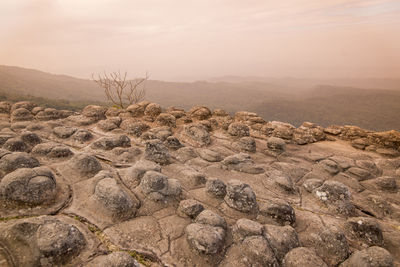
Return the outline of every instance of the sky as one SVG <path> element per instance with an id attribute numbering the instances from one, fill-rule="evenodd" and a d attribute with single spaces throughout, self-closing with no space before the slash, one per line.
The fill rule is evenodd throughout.
<path id="1" fill-rule="evenodd" d="M 400 78 L 400 0 L 183 0 L 0 0 L 0 65 L 11 65 L 37 69 L 49 72 L 87 78 L 93 73 L 118 70 L 127 71 L 131 78 L 142 76 L 148 70 L 152 79 L 176 81 L 199 80 L 226 75 L 311 78 L 364 78 L 368 77 L 383 78 Z"/>

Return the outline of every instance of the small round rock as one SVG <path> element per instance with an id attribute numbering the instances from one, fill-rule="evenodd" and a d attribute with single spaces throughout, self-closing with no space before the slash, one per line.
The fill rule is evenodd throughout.
<path id="1" fill-rule="evenodd" d="M 183 200 L 179 203 L 178 212 L 179 214 L 187 216 L 191 218 L 194 218 L 204 210 L 204 208 L 202 204 L 196 200 L 192 199 L 186 199 L 188 200 Z"/>
<path id="2" fill-rule="evenodd" d="M 309 266 L 322 267 L 328 267 L 326 263 L 311 249 L 304 247 L 297 247 L 288 252 L 285 256 L 282 263 L 282 267 L 305 267 Z"/>
<path id="3" fill-rule="evenodd" d="M 217 178 L 210 178 L 212 179 L 208 179 L 206 183 L 206 192 L 216 197 L 221 198 L 225 197 L 226 193 L 226 187 L 225 183 L 221 180 Z"/>
<path id="4" fill-rule="evenodd" d="M 394 260 L 392 256 L 386 249 L 377 246 L 373 246 L 368 248 L 354 253 L 344 262 L 339 267 L 356 267 L 360 266 L 365 267 L 394 267 Z"/>

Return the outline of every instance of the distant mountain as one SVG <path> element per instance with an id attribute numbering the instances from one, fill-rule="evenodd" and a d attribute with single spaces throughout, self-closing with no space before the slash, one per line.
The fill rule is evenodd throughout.
<path id="1" fill-rule="evenodd" d="M 288 92 L 288 88 L 262 83 L 253 82 L 244 84 L 226 83 L 200 82 L 183 83 L 149 80 L 146 85 L 147 91 L 146 99 L 168 106 L 172 105 L 180 107 L 187 108 L 197 104 L 203 104 L 212 107 L 220 107 L 221 102 L 227 110 L 236 110 L 242 106 L 263 99 L 269 99 L 284 98 L 293 94 L 293 92 Z M 80 79 L 64 75 L 55 75 L 35 70 L 16 67 L 0 66 L 0 90 L 49 98 L 54 99 L 66 99 L 72 101 L 84 101 L 88 100 L 105 101 L 103 89 L 99 87 L 92 81 L 88 79 Z"/>
<path id="2" fill-rule="evenodd" d="M 400 120 L 397 118 L 400 113 L 400 91 L 386 90 L 369 90 L 353 88 L 328 86 L 321 86 L 309 90 L 300 98 L 287 99 L 279 101 L 271 101 L 267 100 L 262 104 L 252 108 L 253 110 L 269 120 L 274 120 L 287 121 L 295 125 L 298 125 L 305 121 L 314 122 L 323 126 L 327 126 L 332 124 L 343 125 L 357 125 L 363 128 L 374 130 L 389 130 L 393 129 L 400 130 Z"/>
<path id="3" fill-rule="evenodd" d="M 0 90 L 7 90 L 11 92 L 15 92 L 25 94 L 29 94 L 35 96 L 40 96 L 49 98 L 75 100 L 98 100 L 103 99 L 103 91 L 94 83 L 89 80 L 81 79 L 76 78 L 64 75 L 55 75 L 35 70 L 16 67 L 4 66 L 0 66 Z"/>
<path id="4" fill-rule="evenodd" d="M 213 82 L 229 82 L 236 83 L 255 82 L 268 83 L 283 86 L 293 87 L 300 88 L 309 88 L 320 85 L 327 84 L 334 86 L 345 87 L 353 87 L 365 89 L 375 89 L 400 90 L 400 79 L 390 78 L 383 79 L 383 78 L 355 78 L 322 79 L 304 79 L 291 77 L 277 78 L 268 77 L 248 76 L 224 76 L 220 77 L 215 77 L 207 80 Z"/>
<path id="5" fill-rule="evenodd" d="M 160 104 L 165 107 L 174 106 L 187 109 L 195 105 L 205 105 L 211 108 L 223 108 L 231 113 L 241 110 L 246 110 L 258 113 L 267 120 L 276 120 L 289 122 L 297 126 L 304 121 L 310 121 L 325 126 L 332 124 L 350 124 L 373 130 L 400 130 L 400 121 L 397 116 L 400 112 L 400 80 L 371 80 L 371 86 L 375 83 L 378 89 L 360 89 L 353 86 L 343 86 L 347 81 L 334 81 L 328 82 L 291 78 L 278 79 L 274 78 L 241 77 L 229 76 L 208 81 L 188 82 L 168 82 L 151 80 L 147 82 L 147 90 L 146 99 Z M 44 98 L 39 100 L 43 103 L 49 99 L 59 99 L 56 105 L 64 107 L 72 106 L 76 108 L 91 101 L 105 101 L 104 92 L 92 81 L 88 79 L 80 79 L 64 75 L 55 75 L 35 70 L 16 67 L 0 66 L 0 92 L 34 96 Z M 369 85 L 368 80 L 356 82 L 361 85 L 365 83 L 365 88 Z M 70 103 L 72 100 L 81 104 Z M 49 106 L 54 102 L 49 100 Z"/>

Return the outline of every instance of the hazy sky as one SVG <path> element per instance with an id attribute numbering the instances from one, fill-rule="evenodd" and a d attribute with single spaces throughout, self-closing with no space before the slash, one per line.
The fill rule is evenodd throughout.
<path id="1" fill-rule="evenodd" d="M 88 78 L 91 73 L 106 70 L 127 70 L 132 77 L 141 75 L 148 69 L 152 79 L 181 80 L 200 79 L 221 75 L 321 77 L 400 77 L 400 0 L 179 0 L 0 0 L 0 64 L 34 68 L 54 73 L 61 73 Z"/>

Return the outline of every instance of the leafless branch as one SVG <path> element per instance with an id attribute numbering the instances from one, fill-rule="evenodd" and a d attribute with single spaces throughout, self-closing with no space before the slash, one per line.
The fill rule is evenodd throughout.
<path id="1" fill-rule="evenodd" d="M 146 91 L 146 83 L 149 78 L 147 71 L 144 78 L 137 78 L 133 80 L 127 80 L 127 72 L 123 73 L 122 75 L 120 71 L 108 73 L 98 74 L 96 78 L 94 74 L 92 74 L 92 80 L 104 89 L 107 100 L 111 102 L 115 105 L 121 108 L 125 108 L 130 105 L 141 101 L 144 99 Z"/>

